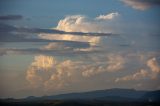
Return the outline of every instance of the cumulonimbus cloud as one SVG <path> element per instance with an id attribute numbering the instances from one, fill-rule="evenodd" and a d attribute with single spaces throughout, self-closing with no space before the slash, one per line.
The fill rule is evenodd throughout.
<path id="1" fill-rule="evenodd" d="M 92 37 L 92 36 L 96 37 L 101 36 L 111 36 L 115 34 L 109 33 L 103 33 L 87 32 L 82 32 L 78 31 L 80 32 L 75 31 L 69 32 L 70 31 L 59 30 L 54 28 L 50 29 L 36 28 L 32 28 L 20 27 L 9 25 L 2 23 L 0 23 L 0 41 L 3 42 L 10 41 L 10 42 L 14 41 L 12 42 L 18 41 L 16 42 L 25 41 L 27 42 L 32 41 L 30 42 L 34 41 L 36 42 L 40 41 L 38 42 L 43 42 L 43 39 L 38 38 L 40 37 L 35 36 L 33 37 L 28 35 L 31 34 L 52 34 L 56 36 L 66 35 L 68 36 L 72 35 L 70 36 L 87 36 Z M 46 42 L 46 39 L 44 39 L 44 42 Z"/>
<path id="2" fill-rule="evenodd" d="M 40 56 L 36 56 L 34 61 L 31 65 L 27 71 L 26 79 L 30 82 L 31 86 L 35 88 L 39 87 L 43 87 L 43 88 L 48 90 L 49 89 L 56 89 L 56 90 L 60 89 L 69 83 L 73 82 L 72 81 L 72 76 L 76 76 L 79 71 L 81 62 L 77 62 L 69 60 L 65 60 L 61 62 L 58 62 L 55 58 L 51 56 L 39 55 Z M 73 80 L 74 82 L 74 79 Z"/>
<path id="3" fill-rule="evenodd" d="M 153 6 L 159 6 L 160 5 L 160 1 L 158 0 L 120 0 L 122 1 L 127 5 L 132 7 L 133 8 L 141 10 L 145 10 Z"/>
<path id="4" fill-rule="evenodd" d="M 109 36 L 116 35 L 109 32 L 104 32 L 106 31 L 106 27 L 102 24 L 104 22 L 99 22 L 99 20 L 92 19 L 85 16 L 79 15 L 75 15 L 71 16 L 68 16 L 61 20 L 59 22 L 56 28 L 45 29 L 37 28 L 33 28 L 19 27 L 0 23 L 0 41 L 3 42 L 54 42 L 47 45 L 47 46 L 36 49 L 28 48 L 30 49 L 13 49 L 15 48 L 7 49 L 1 49 L 1 54 L 3 55 L 13 53 L 21 53 L 19 54 L 26 53 L 33 53 L 37 54 L 38 53 L 42 53 L 47 52 L 45 53 L 61 54 L 81 54 L 85 53 L 98 52 L 97 48 L 97 44 L 100 43 L 102 35 L 103 36 Z M 111 19 L 105 19 L 110 21 L 114 17 L 114 13 L 111 13 L 107 15 Z M 55 47 L 55 43 L 58 44 L 59 49 Z M 38 36 L 31 36 L 34 34 L 38 34 Z"/>
<path id="5" fill-rule="evenodd" d="M 61 30 L 67 32 L 83 32 L 84 34 L 84 36 L 78 36 L 70 35 L 66 33 L 66 34 L 60 36 L 59 34 L 42 34 L 44 33 L 40 34 L 39 33 L 39 37 L 43 39 L 56 40 L 65 40 L 76 41 L 91 42 L 91 44 L 96 44 L 100 42 L 101 38 L 102 35 L 105 35 L 106 32 L 107 36 L 117 35 L 110 33 L 113 31 L 109 31 L 107 25 L 106 24 L 111 20 L 118 15 L 120 15 L 116 12 L 114 13 L 110 13 L 104 16 L 109 18 L 101 19 L 99 18 L 103 16 L 102 15 L 98 16 L 97 17 L 92 19 L 92 18 L 87 17 L 83 15 L 74 15 L 68 16 L 63 19 L 59 21 L 57 27 L 53 29 Z M 92 36 L 85 36 L 89 34 Z M 93 34 L 89 32 L 94 32 Z M 98 36 L 98 34 L 102 34 L 101 35 Z M 98 21 L 102 20 L 101 21 L 101 22 Z M 97 36 L 95 36 L 96 34 L 97 34 Z M 106 21 L 107 20 L 109 21 Z M 102 22 L 103 21 L 105 22 Z"/>
<path id="6" fill-rule="evenodd" d="M 79 81 L 85 79 L 83 78 L 91 77 L 98 74 L 108 72 L 114 72 L 119 70 L 123 68 L 124 67 L 122 67 L 124 63 L 122 61 L 120 65 L 119 65 L 118 66 L 116 62 L 117 60 L 121 61 L 120 57 L 118 56 L 114 56 L 114 62 L 113 59 L 108 58 L 108 62 L 107 63 L 103 63 L 104 67 L 101 65 L 100 64 L 98 65 L 95 63 L 88 64 L 82 61 L 72 60 L 68 60 L 58 61 L 55 57 L 51 56 L 42 55 L 38 55 L 37 57 L 36 55 L 34 60 L 29 67 L 26 73 L 26 77 L 27 81 L 29 81 L 31 86 L 34 88 L 42 88 L 45 90 L 51 90 L 55 89 L 56 90 L 61 89 L 71 84 L 78 83 L 75 81 Z M 119 58 L 117 59 L 115 59 L 115 57 Z M 89 71 L 89 70 L 93 70 L 94 71 Z M 99 62 L 101 61 L 100 59 Z M 108 68 L 109 67 L 111 68 Z M 119 62 L 118 63 L 119 64 Z"/>

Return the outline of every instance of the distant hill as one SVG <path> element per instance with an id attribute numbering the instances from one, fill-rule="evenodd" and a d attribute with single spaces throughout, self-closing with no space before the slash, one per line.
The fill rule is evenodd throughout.
<path id="1" fill-rule="evenodd" d="M 81 100 L 91 100 L 95 99 L 100 100 L 110 100 L 115 101 L 117 97 L 119 101 L 120 99 L 121 97 L 121 99 L 126 101 L 126 99 L 129 100 L 144 100 L 142 101 L 152 99 L 156 101 L 160 100 L 160 90 L 154 91 L 139 91 L 132 89 L 123 89 L 113 88 L 115 89 L 100 90 L 85 92 L 76 93 L 72 93 L 56 95 L 49 96 L 37 97 L 28 97 L 24 99 L 29 100 L 78 100 L 76 99 Z"/>
<path id="2" fill-rule="evenodd" d="M 89 106 L 90 102 L 92 104 L 105 104 L 110 103 L 108 104 L 114 103 L 130 103 L 134 104 L 134 103 L 138 104 L 139 103 L 143 103 L 152 106 L 151 104 L 155 104 L 153 106 L 156 104 L 160 104 L 160 90 L 154 91 L 139 91 L 132 89 L 122 89 L 114 88 L 116 89 L 99 90 L 87 92 L 76 93 L 72 93 L 56 95 L 47 96 L 37 97 L 31 96 L 26 98 L 20 99 L 11 99 L 13 98 L 7 99 L 1 99 L 0 102 L 1 103 L 6 105 L 9 106 L 8 104 L 15 104 L 16 102 L 16 106 L 18 105 L 18 103 L 22 105 L 22 104 L 31 103 L 29 106 L 34 103 L 42 103 L 44 104 L 49 103 L 53 104 L 50 106 L 60 106 L 56 104 L 77 103 L 78 103 L 82 105 L 83 106 L 82 104 L 86 104 L 86 102 Z M 126 106 L 124 104 L 122 105 Z M 14 105 L 10 105 L 12 106 Z M 61 106 L 63 106 L 62 104 Z M 70 106 L 69 104 L 68 106 Z"/>

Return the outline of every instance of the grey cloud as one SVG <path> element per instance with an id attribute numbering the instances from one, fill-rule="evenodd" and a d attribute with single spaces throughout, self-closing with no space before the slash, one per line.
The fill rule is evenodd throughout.
<path id="1" fill-rule="evenodd" d="M 43 54 L 47 55 L 62 56 L 74 56 L 86 54 L 97 53 L 102 53 L 102 51 L 98 50 L 87 51 L 83 51 L 79 50 L 80 51 L 75 51 L 71 49 L 65 50 L 44 50 L 39 48 L 35 48 L 21 49 L 12 48 L 9 48 L 5 49 L 0 49 L 0 56 L 14 54 L 24 54 L 22 55 L 29 54 Z"/>
<path id="2" fill-rule="evenodd" d="M 34 33 L 39 34 L 39 33 L 54 34 L 61 34 L 59 35 L 67 34 L 71 35 L 84 36 L 110 36 L 115 34 L 109 33 L 96 33 L 88 32 L 90 33 L 78 32 L 67 32 L 55 29 L 48 29 L 36 28 L 32 28 L 18 27 L 13 26 L 1 23 L 0 24 L 0 33 L 4 32 L 7 33 Z"/>
<path id="3" fill-rule="evenodd" d="M 19 15 L 2 15 L 4 16 L 0 16 L 0 20 L 4 20 L 2 21 L 7 20 L 19 20 L 23 19 L 23 16 Z"/>
<path id="4" fill-rule="evenodd" d="M 115 35 L 117 34 L 107 33 L 96 33 L 88 32 L 90 33 L 80 32 L 68 32 L 60 30 L 54 29 L 48 29 L 34 28 L 18 28 L 17 30 L 18 32 L 33 33 L 39 33 L 54 34 L 60 34 L 61 35 L 66 34 L 80 36 L 110 36 Z"/>
<path id="5" fill-rule="evenodd" d="M 36 38 L 36 35 L 35 38 L 30 37 L 30 34 L 26 34 L 29 33 L 47 33 L 62 34 L 69 33 L 67 32 L 57 30 L 45 29 L 41 29 L 35 28 L 37 29 L 22 28 L 18 28 L 14 26 L 9 25 L 2 23 L 0 23 L 0 42 L 60 42 L 76 44 L 76 43 L 81 44 L 89 45 L 89 43 L 87 42 L 75 41 L 59 40 L 48 40 L 44 39 Z M 76 33 L 80 35 L 80 34 L 84 34 L 79 32 L 74 32 L 72 33 Z M 86 34 L 88 34 L 87 32 Z"/>
<path id="6" fill-rule="evenodd" d="M 132 7 L 133 8 L 141 10 L 145 10 L 153 6 L 160 6 L 160 0 L 120 0 L 122 1 L 126 4 Z"/>

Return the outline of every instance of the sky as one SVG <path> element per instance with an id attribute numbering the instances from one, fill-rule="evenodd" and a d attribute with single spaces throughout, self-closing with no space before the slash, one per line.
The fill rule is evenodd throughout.
<path id="1" fill-rule="evenodd" d="M 119 88 L 125 88 L 141 90 L 160 90 L 160 34 L 160 23 L 159 19 L 160 15 L 160 0 L 1 0 L 0 3 L 0 98 L 23 98 L 29 96 L 37 96 L 52 95 L 75 92 L 80 92 L 104 89 Z"/>

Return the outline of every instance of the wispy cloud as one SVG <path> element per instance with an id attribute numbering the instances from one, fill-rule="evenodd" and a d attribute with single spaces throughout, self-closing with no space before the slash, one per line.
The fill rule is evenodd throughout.
<path id="1" fill-rule="evenodd" d="M 119 78 L 116 79 L 115 82 L 124 81 L 132 81 L 136 80 L 145 79 L 147 76 L 148 78 L 148 72 L 145 70 L 141 69 L 141 70 L 131 75 L 129 75 Z"/>
<path id="2" fill-rule="evenodd" d="M 2 21 L 9 20 L 19 20 L 23 19 L 23 16 L 21 15 L 1 15 L 0 18 L 0 20 L 4 20 Z"/>
<path id="3" fill-rule="evenodd" d="M 111 20 L 119 16 L 119 13 L 117 12 L 113 13 L 110 13 L 105 15 L 101 15 L 95 18 L 98 20 Z"/>
<path id="4" fill-rule="evenodd" d="M 98 53 L 102 53 L 103 51 L 96 48 L 84 46 L 84 44 L 81 45 L 81 42 L 79 45 L 76 41 L 76 46 L 75 44 L 73 48 L 73 46 L 69 46 L 65 45 L 65 43 L 61 45 L 62 44 L 50 44 L 46 46 L 38 48 L 29 48 L 25 49 L 9 48 L 1 48 L 0 51 L 0 56 L 7 55 L 15 55 L 20 54 L 18 55 L 22 54 L 20 55 L 31 54 L 37 54 L 35 55 L 42 54 L 50 55 L 59 56 L 75 56 L 87 54 Z M 59 45 L 58 47 L 54 47 L 54 45 Z M 64 48 L 61 48 L 62 47 Z"/>
<path id="5" fill-rule="evenodd" d="M 131 6 L 133 8 L 140 10 L 145 10 L 153 6 L 159 6 L 160 5 L 160 1 L 158 0 L 120 0 L 122 1 L 129 6 Z"/>

